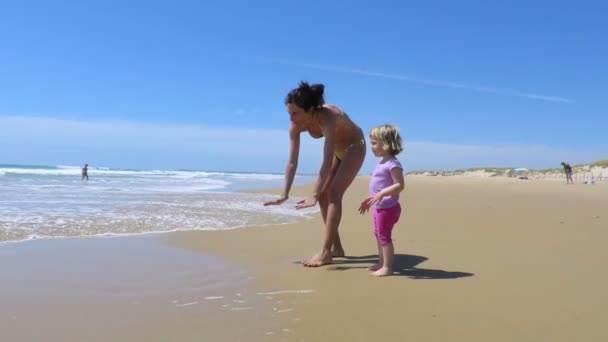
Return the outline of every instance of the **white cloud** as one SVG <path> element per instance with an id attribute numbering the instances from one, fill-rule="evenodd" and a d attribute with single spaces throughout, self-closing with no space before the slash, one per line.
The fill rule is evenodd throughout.
<path id="1" fill-rule="evenodd" d="M 93 121 L 21 116 L 0 116 L 0 163 L 79 165 L 84 162 L 99 166 L 142 168 L 180 168 L 208 170 L 282 172 L 287 158 L 289 143 L 287 130 L 267 129 L 250 129 L 237 127 L 175 124 L 169 123 L 146 123 L 131 121 Z M 585 163 L 605 158 L 605 154 L 596 151 L 567 149 L 549 146 L 516 144 L 494 145 L 443 143 L 424 141 L 406 141 L 406 151 L 400 156 L 407 170 L 422 169 L 450 169 L 487 166 L 540 168 L 557 167 L 562 160 L 574 163 Z M 312 139 L 303 133 L 299 172 L 316 173 L 321 162 L 322 139 Z M 370 173 L 378 159 L 368 151 L 362 173 Z"/>
<path id="2" fill-rule="evenodd" d="M 19 163 L 61 162 L 79 164 L 83 160 L 90 160 L 102 156 L 103 161 L 96 163 L 107 163 L 117 167 L 152 167 L 247 171 L 282 171 L 287 158 L 288 148 L 288 130 L 258 129 L 165 123 L 147 123 L 131 121 L 93 121 L 61 119 L 44 117 L 0 116 L 0 144 L 12 147 L 0 150 L 0 163 L 18 159 Z M 319 141 L 307 141 L 303 139 L 300 168 L 304 172 L 313 172 L 318 168 L 316 157 Z"/>
<path id="3" fill-rule="evenodd" d="M 444 170 L 475 167 L 517 167 L 540 168 L 560 168 L 560 162 L 564 160 L 574 164 L 592 162 L 606 157 L 606 154 L 596 151 L 583 151 L 540 145 L 513 144 L 493 145 L 456 144 L 419 141 L 407 143 L 405 152 L 402 157 L 407 163 L 407 169 L 411 170 L 418 169 L 440 169 Z"/>
<path id="4" fill-rule="evenodd" d="M 0 123 L 4 131 L 0 138 L 5 141 L 64 146 L 69 145 L 74 145 L 94 147 L 151 148 L 167 149 L 178 148 L 190 150 L 195 150 L 202 146 L 233 148 L 239 144 L 252 138 L 263 144 L 274 140 L 277 135 L 287 135 L 281 130 L 268 130 L 264 131 L 232 128 L 156 123 L 146 123 L 130 121 L 81 121 L 40 117 L 6 116 L 0 118 Z"/>

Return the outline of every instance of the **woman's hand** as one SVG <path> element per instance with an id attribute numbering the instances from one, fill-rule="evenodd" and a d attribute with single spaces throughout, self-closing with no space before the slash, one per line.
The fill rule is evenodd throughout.
<path id="1" fill-rule="evenodd" d="M 275 200 L 264 203 L 264 206 L 275 205 L 280 205 L 286 201 L 287 201 L 289 197 L 286 195 L 282 195 L 280 198 Z"/>
<path id="2" fill-rule="evenodd" d="M 297 202 L 296 209 L 301 209 L 316 206 L 317 202 L 318 202 L 316 197 L 311 197 Z"/>

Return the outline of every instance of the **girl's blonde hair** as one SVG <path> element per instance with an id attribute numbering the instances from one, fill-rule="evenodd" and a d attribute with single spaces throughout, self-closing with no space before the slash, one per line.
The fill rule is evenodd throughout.
<path id="1" fill-rule="evenodd" d="M 397 155 L 404 150 L 401 137 L 399 133 L 399 128 L 394 125 L 387 124 L 385 125 L 381 125 L 373 128 L 370 133 L 370 138 L 371 138 L 383 144 L 385 149 L 393 156 Z"/>

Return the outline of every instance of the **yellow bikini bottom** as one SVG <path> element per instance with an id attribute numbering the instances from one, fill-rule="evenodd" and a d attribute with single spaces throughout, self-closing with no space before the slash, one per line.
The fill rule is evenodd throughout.
<path id="1" fill-rule="evenodd" d="M 351 144 L 341 151 L 337 151 L 335 152 L 335 156 L 340 160 L 344 160 L 344 159 L 348 153 L 351 149 L 357 146 L 361 146 L 361 147 L 365 146 L 365 139 L 360 139 L 360 141 L 356 143 Z"/>

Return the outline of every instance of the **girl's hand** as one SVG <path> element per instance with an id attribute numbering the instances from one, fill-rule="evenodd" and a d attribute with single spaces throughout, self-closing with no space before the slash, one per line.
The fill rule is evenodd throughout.
<path id="1" fill-rule="evenodd" d="M 383 196 L 379 195 L 381 194 L 379 193 L 374 196 L 368 199 L 368 202 L 367 202 L 370 207 L 374 206 L 378 203 L 383 199 Z"/>
<path id="2" fill-rule="evenodd" d="M 383 197 L 378 194 L 376 196 L 370 197 L 366 199 L 362 202 L 359 211 L 362 215 L 363 214 L 368 211 L 371 207 L 375 205 L 382 200 Z"/>
<path id="3" fill-rule="evenodd" d="M 296 209 L 301 209 L 316 206 L 317 202 L 317 198 L 315 197 L 311 197 L 297 202 Z"/>
<path id="4" fill-rule="evenodd" d="M 287 195 L 283 195 L 281 198 L 271 201 L 264 203 L 264 206 L 275 205 L 279 205 L 285 202 L 289 198 Z"/>

